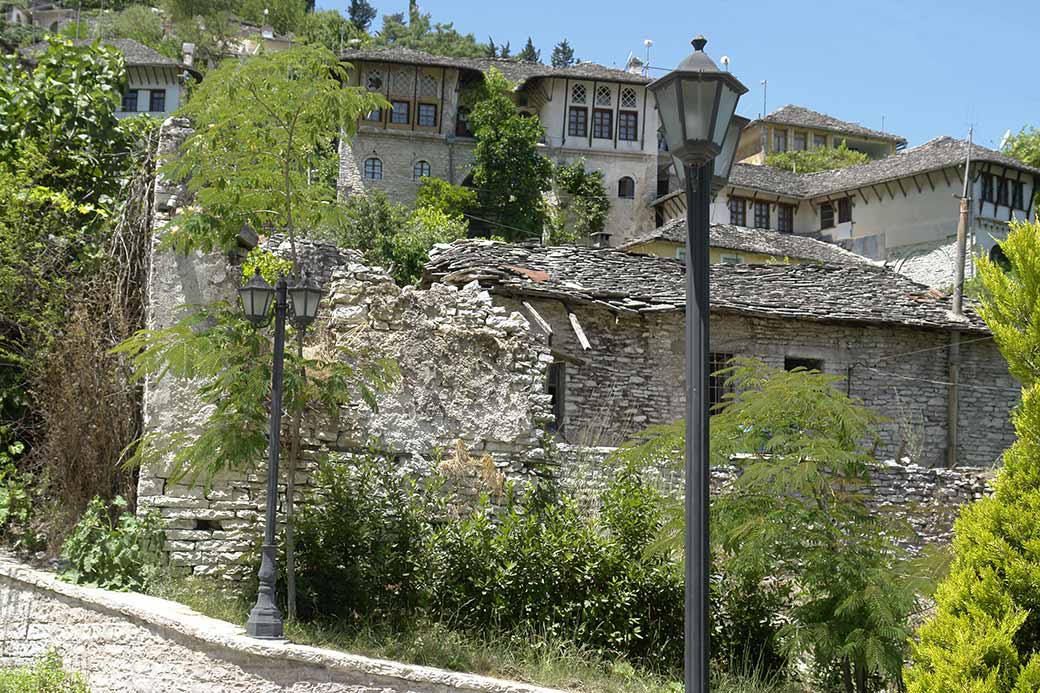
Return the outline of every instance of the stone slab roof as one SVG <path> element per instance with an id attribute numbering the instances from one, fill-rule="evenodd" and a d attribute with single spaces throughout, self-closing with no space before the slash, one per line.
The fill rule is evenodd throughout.
<path id="1" fill-rule="evenodd" d="M 584 62 L 565 68 L 558 68 L 538 63 L 499 58 L 466 58 L 441 56 L 403 47 L 388 47 L 384 48 L 343 50 L 340 54 L 341 60 L 397 63 L 466 69 L 484 73 L 495 67 L 508 79 L 521 85 L 533 79 L 548 77 L 612 81 L 640 84 L 647 84 L 652 80 L 639 74 L 590 62 Z"/>
<path id="2" fill-rule="evenodd" d="M 899 144 L 906 144 L 906 139 L 897 135 L 867 128 L 859 124 L 841 120 L 825 114 L 803 107 L 789 104 L 751 123 L 748 127 L 752 127 L 757 123 L 768 123 L 810 128 L 829 131 L 837 133 L 885 140 Z"/>
<path id="3" fill-rule="evenodd" d="M 566 246 L 513 245 L 484 240 L 464 240 L 434 247 L 424 271 L 423 286 L 438 282 L 461 285 L 476 281 L 483 287 L 504 295 L 552 299 L 567 303 L 597 305 L 613 311 L 633 314 L 682 310 L 685 302 L 685 264 L 673 259 L 628 253 L 620 250 Z M 869 264 L 741 264 L 716 264 L 711 266 L 711 305 L 713 312 L 830 323 L 900 326 L 914 328 L 989 333 L 969 301 L 963 318 L 957 319 L 950 312 L 950 298 L 891 270 Z"/>
<path id="4" fill-rule="evenodd" d="M 790 258 L 835 263 L 872 263 L 869 259 L 854 253 L 834 244 L 806 236 L 802 236 L 727 224 L 712 224 L 709 243 L 711 247 Z M 660 227 L 636 237 L 621 246 L 622 250 L 647 242 L 660 241 L 684 243 L 687 235 L 686 219 L 681 218 L 671 220 Z"/>
<path id="5" fill-rule="evenodd" d="M 804 175 L 795 173 L 791 171 L 766 165 L 760 165 L 740 163 L 733 163 L 729 180 L 730 185 L 747 188 L 789 197 L 800 198 L 805 195 L 808 187 Z"/>
<path id="6" fill-rule="evenodd" d="M 181 67 L 180 63 L 132 39 L 105 39 L 101 41 L 102 45 L 117 49 L 123 56 L 125 64 L 131 66 Z M 26 58 L 31 59 L 43 54 L 49 46 L 46 42 L 39 42 L 21 49 L 21 54 Z M 71 40 L 74 45 L 88 45 L 93 43 L 93 39 Z"/>

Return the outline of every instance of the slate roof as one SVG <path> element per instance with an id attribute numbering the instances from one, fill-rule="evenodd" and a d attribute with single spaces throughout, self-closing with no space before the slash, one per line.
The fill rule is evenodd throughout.
<path id="1" fill-rule="evenodd" d="M 465 240 L 434 247 L 422 276 L 425 287 L 435 282 L 463 285 L 476 280 L 482 287 L 504 295 L 549 298 L 573 304 L 591 304 L 630 314 L 683 310 L 685 300 L 684 265 L 676 260 L 607 249 L 566 246 L 536 246 L 512 245 L 484 240 Z M 950 314 L 950 298 L 889 269 L 868 264 L 717 264 L 711 266 L 711 305 L 713 312 L 765 317 L 867 325 L 890 325 L 937 330 L 959 329 L 966 332 L 989 333 L 969 302 L 963 319 L 957 320 Z"/>
<path id="2" fill-rule="evenodd" d="M 547 77 L 613 81 L 640 84 L 647 84 L 652 80 L 642 75 L 589 62 L 584 62 L 565 68 L 557 68 L 544 64 L 497 58 L 466 58 L 441 56 L 403 47 L 388 47 L 384 48 L 343 50 L 339 55 L 342 60 L 353 61 L 385 62 L 467 69 L 483 73 L 494 67 L 503 73 L 506 78 L 521 85 L 533 79 Z"/>
<path id="3" fill-rule="evenodd" d="M 837 245 L 806 236 L 802 236 L 727 224 L 712 224 L 709 243 L 711 247 L 790 258 L 837 263 L 871 263 L 869 259 L 849 251 Z M 686 219 L 674 219 L 651 231 L 636 237 L 621 246 L 622 251 L 638 244 L 660 240 L 677 243 L 684 243 L 687 235 Z"/>
<path id="4" fill-rule="evenodd" d="M 123 56 L 126 66 L 135 66 L 181 67 L 179 62 L 163 55 L 133 39 L 102 39 L 100 44 L 118 49 Z M 29 59 L 42 55 L 47 49 L 49 45 L 45 42 L 40 42 L 21 49 L 22 55 Z M 93 39 L 71 40 L 74 45 L 88 45 L 93 43 Z"/>
<path id="5" fill-rule="evenodd" d="M 748 188 L 785 196 L 799 198 L 803 196 L 807 190 L 806 177 L 788 170 L 765 165 L 733 163 L 729 180 L 730 185 Z"/>
<path id="6" fill-rule="evenodd" d="M 867 128 L 859 124 L 841 120 L 825 114 L 803 107 L 789 104 L 751 123 L 748 127 L 752 127 L 757 123 L 762 122 L 825 130 L 836 133 L 881 139 L 899 144 L 906 144 L 906 139 L 897 135 Z"/>

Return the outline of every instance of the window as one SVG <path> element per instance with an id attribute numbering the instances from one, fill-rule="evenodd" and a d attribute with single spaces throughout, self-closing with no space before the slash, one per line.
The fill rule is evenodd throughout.
<path id="1" fill-rule="evenodd" d="M 681 261 L 685 261 L 686 256 L 685 247 L 680 247 L 675 249 L 675 255 L 676 259 Z"/>
<path id="2" fill-rule="evenodd" d="M 783 130 L 774 130 L 773 141 L 773 151 L 780 152 L 787 151 L 787 133 Z"/>
<path id="3" fill-rule="evenodd" d="M 709 352 L 708 406 L 710 411 L 714 411 L 719 405 L 725 403 L 724 395 L 730 391 L 726 384 L 727 375 L 718 371 L 727 367 L 734 355 L 730 353 L 714 352 Z"/>
<path id="4" fill-rule="evenodd" d="M 742 226 L 746 226 L 746 200 L 742 198 L 730 197 L 728 201 L 728 205 L 730 213 L 730 224 Z"/>
<path id="5" fill-rule="evenodd" d="M 723 264 L 742 264 L 742 260 L 741 256 L 737 255 L 722 255 L 720 259 Z"/>
<path id="6" fill-rule="evenodd" d="M 813 139 L 814 148 L 825 148 L 827 145 L 827 140 L 826 135 L 814 134 Z"/>
<path id="7" fill-rule="evenodd" d="M 366 86 L 369 91 L 380 91 L 383 86 L 383 80 L 382 71 L 378 70 L 371 70 L 367 72 L 366 81 Z"/>
<path id="8" fill-rule="evenodd" d="M 382 180 L 382 163 L 380 159 L 372 157 L 365 160 L 363 166 L 363 178 L 369 180 Z"/>
<path id="9" fill-rule="evenodd" d="M 376 109 L 371 111 L 364 116 L 364 120 L 367 122 L 382 122 L 383 113 L 381 109 Z"/>
<path id="10" fill-rule="evenodd" d="M 803 151 L 807 149 L 807 134 L 803 132 L 795 132 L 793 139 L 794 150 L 799 151 Z"/>
<path id="11" fill-rule="evenodd" d="M 571 101 L 575 104 L 586 104 L 586 87 L 582 84 L 576 84 L 572 87 L 571 94 Z"/>
<path id="12" fill-rule="evenodd" d="M 982 186 L 981 199 L 984 201 L 991 202 L 995 201 L 993 182 L 993 175 L 986 173 L 981 173 L 981 180 Z"/>
<path id="13" fill-rule="evenodd" d="M 431 75 L 427 74 L 423 74 L 420 78 L 418 90 L 418 95 L 423 98 L 435 98 L 437 95 L 437 79 Z"/>
<path id="14" fill-rule="evenodd" d="M 622 108 L 631 109 L 637 109 L 637 96 L 634 89 L 626 87 L 622 89 L 620 103 Z"/>
<path id="15" fill-rule="evenodd" d="M 406 125 L 410 123 L 410 102 L 406 101 L 391 101 L 390 122 L 394 124 L 402 124 Z"/>
<path id="16" fill-rule="evenodd" d="M 429 177 L 431 174 L 431 168 L 429 162 L 423 160 L 415 162 L 413 169 L 413 179 L 418 180 L 424 177 Z"/>
<path id="17" fill-rule="evenodd" d="M 568 129 L 568 135 L 572 136 L 583 137 L 587 136 L 588 132 L 587 127 L 587 108 L 571 107 L 569 112 Z"/>
<path id="18" fill-rule="evenodd" d="M 122 110 L 126 112 L 138 112 L 138 90 L 131 90 L 124 93 L 122 99 Z"/>
<path id="19" fill-rule="evenodd" d="M 657 183 L 657 196 L 659 197 L 667 195 L 670 191 L 669 187 L 670 183 L 669 179 L 667 175 L 659 176 Z"/>
<path id="20" fill-rule="evenodd" d="M 603 109 L 595 109 L 593 112 L 593 137 L 599 139 L 611 139 L 613 135 L 612 111 Z"/>
<path id="21" fill-rule="evenodd" d="M 821 229 L 828 229 L 834 227 L 834 209 L 832 204 L 829 202 L 821 205 L 820 209 Z"/>
<path id="22" fill-rule="evenodd" d="M 777 231 L 784 233 L 793 233 L 794 219 L 794 213 L 795 209 L 793 205 L 782 204 L 778 204 L 777 221 Z"/>
<path id="23" fill-rule="evenodd" d="M 400 96 L 410 95 L 413 93 L 412 82 L 412 76 L 410 72 L 400 71 L 392 73 L 392 93 Z"/>
<path id="24" fill-rule="evenodd" d="M 807 370 L 814 370 L 822 372 L 824 363 L 822 359 L 809 358 L 793 356 L 786 356 L 784 360 L 784 370 L 791 371 L 800 368 Z"/>
<path id="25" fill-rule="evenodd" d="M 149 110 L 152 112 L 165 112 L 166 108 L 166 90 L 150 90 L 150 105 Z"/>
<path id="26" fill-rule="evenodd" d="M 1007 178 L 999 177 L 997 179 L 997 205 L 1008 206 L 1009 204 L 1009 181 Z"/>
<path id="27" fill-rule="evenodd" d="M 461 106 L 457 112 L 455 131 L 456 136 L 463 137 L 472 137 L 473 134 L 469 126 L 469 110 Z"/>
<path id="28" fill-rule="evenodd" d="M 564 417 L 565 369 L 565 363 L 557 363 L 549 364 L 546 391 L 550 396 L 554 422 L 547 427 L 553 432 L 559 431 L 563 426 Z"/>
<path id="29" fill-rule="evenodd" d="M 770 229 L 770 205 L 768 202 L 760 201 L 754 201 L 754 224 L 755 228 L 764 229 Z"/>
<path id="30" fill-rule="evenodd" d="M 610 88 L 606 86 L 600 86 L 596 89 L 595 96 L 595 106 L 603 106 L 610 107 L 613 103 L 612 92 Z"/>
<path id="31" fill-rule="evenodd" d="M 1024 204 L 1024 183 L 1021 181 L 1013 181 L 1013 188 L 1011 206 L 1016 209 L 1025 209 Z"/>
<path id="32" fill-rule="evenodd" d="M 638 114 L 634 112 L 623 111 L 619 113 L 618 130 L 618 139 L 624 141 L 636 141 L 638 138 Z"/>
<path id="33" fill-rule="evenodd" d="M 437 123 L 437 106 L 433 104 L 420 103 L 417 107 L 417 125 L 424 127 L 436 127 Z"/>
<path id="34" fill-rule="evenodd" d="M 838 201 L 838 223 L 846 223 L 852 221 L 851 200 L 850 198 L 843 198 Z"/>
<path id="35" fill-rule="evenodd" d="M 635 196 L 635 182 L 633 178 L 625 176 L 618 180 L 618 198 L 633 199 Z"/>

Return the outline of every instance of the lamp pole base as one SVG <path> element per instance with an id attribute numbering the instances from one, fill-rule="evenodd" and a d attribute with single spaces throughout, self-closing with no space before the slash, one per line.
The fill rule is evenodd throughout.
<path id="1" fill-rule="evenodd" d="M 275 553 L 276 547 L 272 545 L 263 545 L 262 550 L 261 566 L 259 572 L 259 585 L 257 601 L 250 613 L 246 626 L 247 635 L 255 638 L 277 640 L 284 639 L 284 621 L 282 615 L 275 602 L 274 586 L 275 582 Z"/>

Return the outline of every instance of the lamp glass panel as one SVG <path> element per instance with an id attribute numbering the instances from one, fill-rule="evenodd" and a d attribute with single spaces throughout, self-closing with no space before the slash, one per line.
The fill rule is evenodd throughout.
<path id="1" fill-rule="evenodd" d="M 318 305 L 320 301 L 321 291 L 308 287 L 290 288 L 289 292 L 293 307 L 294 312 L 297 317 L 307 320 L 311 320 L 316 317 Z"/>
<path id="2" fill-rule="evenodd" d="M 667 146 L 670 151 L 676 151 L 681 147 L 684 139 L 680 116 L 677 89 L 678 80 L 674 80 L 662 85 L 660 89 L 654 91 L 658 112 L 658 116 Z"/>
<path id="3" fill-rule="evenodd" d="M 736 108 L 739 95 L 730 85 L 720 79 L 719 88 L 721 91 L 717 119 L 715 123 L 715 129 L 712 138 L 713 142 L 719 146 L 723 146 L 724 139 L 728 137 L 728 131 Z"/>
<path id="4" fill-rule="evenodd" d="M 243 308 L 247 317 L 254 319 L 261 319 L 266 317 L 269 311 L 274 292 L 271 288 L 255 287 L 246 287 L 239 290 L 243 304 Z"/>
<path id="5" fill-rule="evenodd" d="M 720 153 L 715 160 L 714 175 L 723 179 L 728 179 L 735 157 L 735 153 L 739 142 L 741 129 L 741 122 L 737 119 L 731 118 L 728 130 Z"/>
<path id="6" fill-rule="evenodd" d="M 709 79 L 693 79 L 685 78 L 680 80 L 682 85 L 682 93 L 685 121 L 685 136 L 686 142 L 711 140 L 713 134 L 712 119 L 716 91 L 720 88 L 719 80 Z"/>

